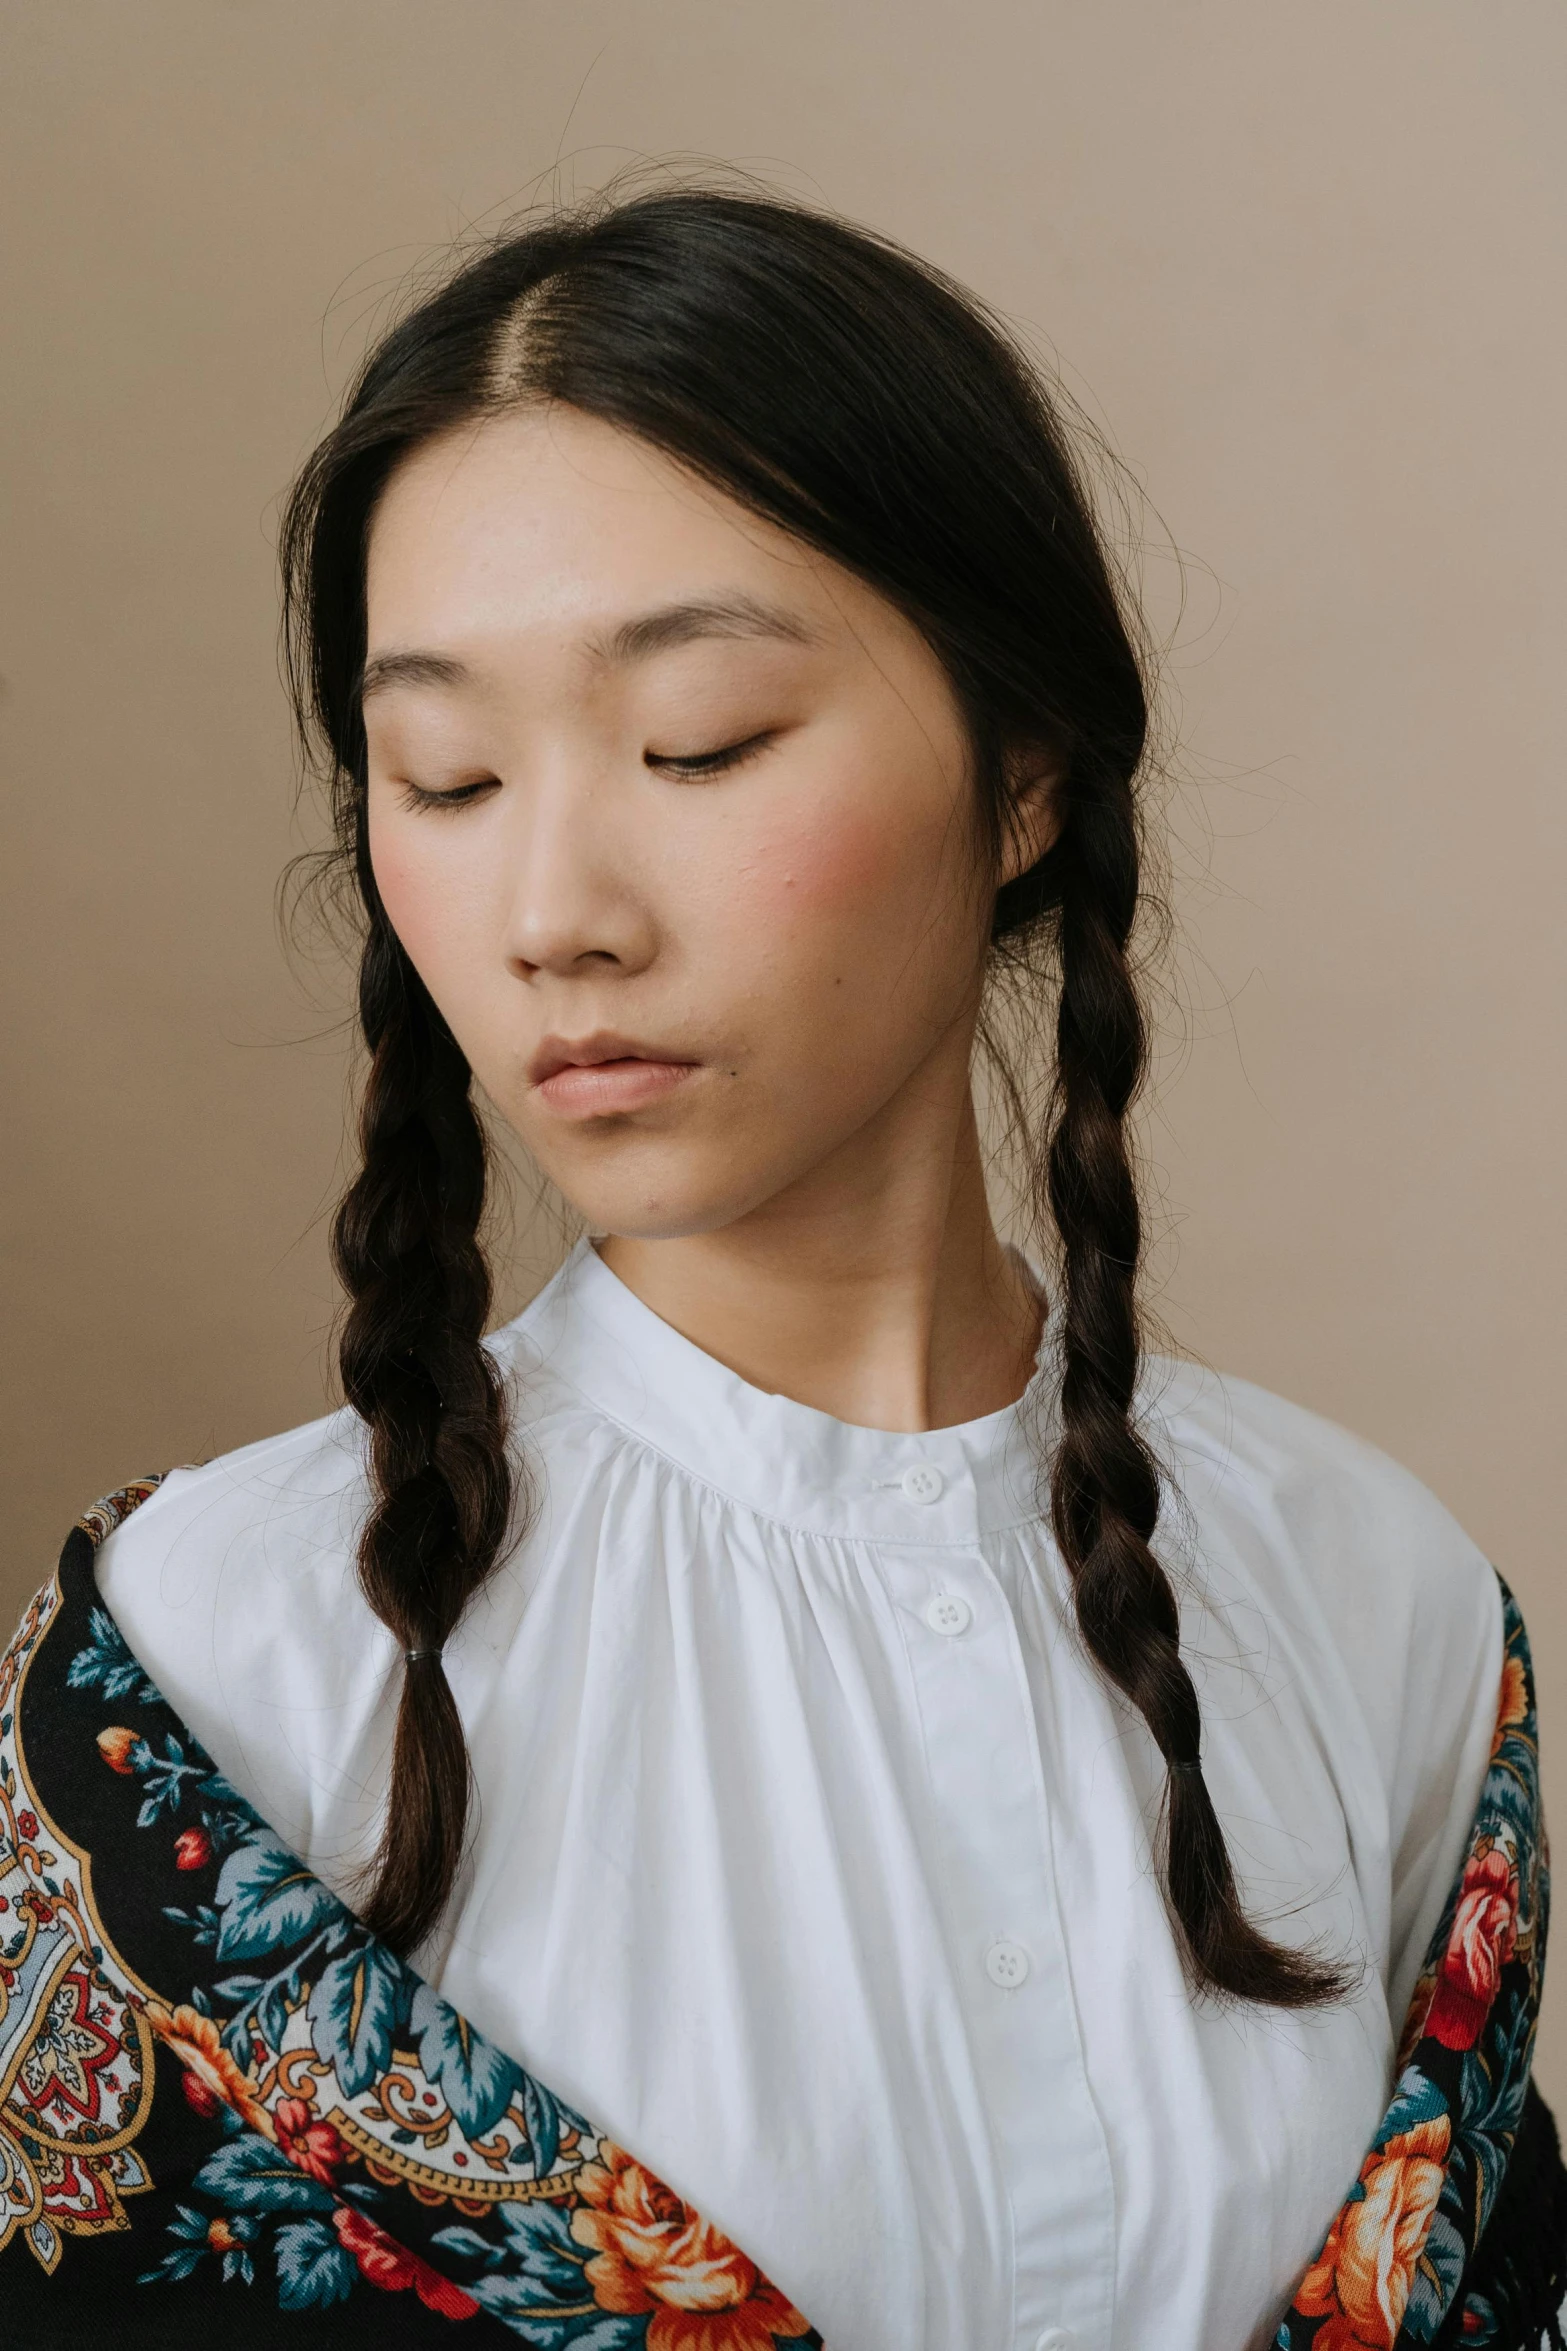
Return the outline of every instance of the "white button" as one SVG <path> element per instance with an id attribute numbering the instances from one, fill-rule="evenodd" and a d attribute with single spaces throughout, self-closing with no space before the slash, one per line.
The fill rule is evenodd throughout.
<path id="1" fill-rule="evenodd" d="M 901 1484 L 903 1492 L 909 1499 L 925 1504 L 932 1504 L 943 1494 L 945 1481 L 940 1470 L 932 1464 L 922 1463 L 910 1467 L 902 1475 Z"/>
<path id="2" fill-rule="evenodd" d="M 1076 2351 L 1078 2338 L 1072 2330 L 1052 2326 L 1039 2333 L 1032 2351 Z"/>
<path id="3" fill-rule="evenodd" d="M 992 1944 L 985 1954 L 986 1971 L 992 1982 L 1005 1989 L 1014 1989 L 1023 1983 L 1030 1970 L 1029 1954 L 1022 1946 L 1012 1941 L 1003 1939 Z"/>
<path id="4" fill-rule="evenodd" d="M 973 1612 L 968 1602 L 958 1594 L 940 1593 L 929 1602 L 925 1611 L 926 1621 L 936 1632 L 949 1637 L 959 1636 L 968 1629 L 972 1621 Z"/>

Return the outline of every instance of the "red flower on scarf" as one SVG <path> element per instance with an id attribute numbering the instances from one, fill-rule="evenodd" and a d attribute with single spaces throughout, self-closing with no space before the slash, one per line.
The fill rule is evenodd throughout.
<path id="1" fill-rule="evenodd" d="M 302 2098 L 293 2098 L 282 2101 L 271 2113 L 279 2149 L 289 2161 L 329 2187 L 348 2152 L 334 2125 L 314 2119 L 311 2106 Z"/>
<path id="2" fill-rule="evenodd" d="M 223 2102 L 205 2081 L 190 2071 L 183 2071 L 181 2075 L 181 2085 L 187 2103 L 201 2118 L 210 2119 L 217 2114 Z"/>
<path id="3" fill-rule="evenodd" d="M 425 2307 L 453 2321 L 476 2316 L 480 2306 L 462 2290 L 356 2210 L 340 2205 L 334 2209 L 333 2221 L 340 2243 L 352 2255 L 366 2281 L 386 2291 L 414 2290 Z"/>
<path id="4" fill-rule="evenodd" d="M 1502 1968 L 1512 1958 L 1516 1943 L 1519 1888 L 1517 1873 L 1506 1851 L 1494 1844 L 1472 1853 L 1465 1867 L 1454 1922 L 1438 1970 L 1435 1994 L 1425 2022 L 1425 2033 L 1454 2051 L 1474 2047 L 1498 1990 Z"/>
<path id="5" fill-rule="evenodd" d="M 205 1867 L 212 1859 L 212 1848 L 207 1834 L 201 1828 L 191 1828 L 181 1833 L 176 1840 L 174 1850 L 176 1867 L 183 1871 L 192 1871 Z"/>

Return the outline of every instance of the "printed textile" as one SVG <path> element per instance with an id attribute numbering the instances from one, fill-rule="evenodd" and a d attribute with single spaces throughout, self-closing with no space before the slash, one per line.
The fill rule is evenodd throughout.
<path id="1" fill-rule="evenodd" d="M 97 1593 L 94 1548 L 160 1481 L 149 1478 L 88 1511 L 0 1663 L 0 2307 L 29 2345 L 165 2344 L 207 2324 L 226 2345 L 427 2343 L 461 2324 L 466 2337 L 566 2351 L 763 2351 L 822 2339 L 755 2264 L 643 2164 L 492 2044 L 357 1921 L 226 1781 L 144 1672 Z M 1416 1994 L 1388 2116 L 1275 2338 L 1278 2351 L 1391 2351 L 1415 2344 L 1549 2345 L 1567 2278 L 1567 2177 L 1529 2071 L 1544 1955 L 1547 1880 L 1527 1639 L 1509 1594 L 1506 1660 L 1492 1764 L 1465 1860 Z"/>

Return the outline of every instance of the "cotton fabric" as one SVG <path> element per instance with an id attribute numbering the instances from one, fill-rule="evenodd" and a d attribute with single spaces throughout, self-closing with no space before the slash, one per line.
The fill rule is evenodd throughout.
<path id="1" fill-rule="evenodd" d="M 460 1892 L 418 1967 L 477 2026 L 643 2158 L 751 2254 L 837 2351 L 1195 2351 L 1262 2340 L 1340 2204 L 1389 2096 L 1395 2032 L 1464 1848 L 1490 1749 L 1503 1644 L 1497 1582 L 1480 1554 L 1420 1484 L 1356 1439 L 1254 1388 L 1166 1362 L 1151 1366 L 1144 1410 L 1172 1487 L 1157 1543 L 1182 1588 L 1183 1641 L 1204 1702 L 1204 1762 L 1252 1912 L 1361 1966 L 1355 1997 L 1308 2019 L 1194 2003 L 1183 1983 L 1148 1854 L 1163 1772 L 1141 1723 L 1107 1692 L 1074 1638 L 1068 1583 L 1039 1507 L 1030 1426 L 1049 1436 L 1051 1344 L 1021 1405 L 960 1427 L 911 1435 L 858 1428 L 750 1386 L 650 1313 L 584 1243 L 533 1306 L 491 1342 L 513 1382 L 518 1443 L 538 1496 L 532 1524 L 447 1649 L 480 1797 Z M 99 1552 L 99 1586 L 136 1652 L 239 1790 L 329 1885 L 350 1894 L 383 1803 L 402 1660 L 356 1590 L 352 1550 L 366 1500 L 361 1430 L 344 1413 L 170 1478 Z"/>

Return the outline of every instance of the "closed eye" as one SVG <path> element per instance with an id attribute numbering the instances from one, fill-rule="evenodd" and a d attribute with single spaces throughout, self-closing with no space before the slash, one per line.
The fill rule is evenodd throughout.
<path id="1" fill-rule="evenodd" d="M 404 807 L 413 810 L 457 807 L 467 805 L 477 797 L 499 787 L 496 778 L 484 778 L 470 783 L 442 790 L 434 790 L 422 787 L 404 778 L 401 783 L 401 794 Z"/>
<path id="2" fill-rule="evenodd" d="M 687 754 L 661 754 L 650 749 L 644 753 L 644 763 L 651 768 L 693 781 L 727 772 L 765 748 L 773 739 L 773 730 L 765 730 L 746 739 L 705 753 Z"/>

